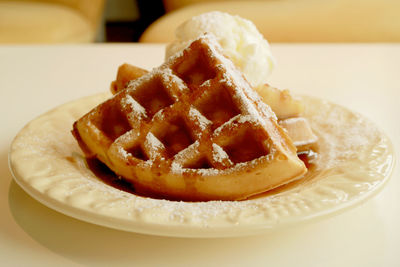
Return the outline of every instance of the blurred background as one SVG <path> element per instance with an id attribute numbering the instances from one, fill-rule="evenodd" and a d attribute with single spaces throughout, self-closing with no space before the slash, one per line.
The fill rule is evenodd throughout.
<path id="1" fill-rule="evenodd" d="M 260 0 L 256 1 L 192 0 L 34 0 L 20 0 L 8 1 L 0 0 L 0 44 L 19 44 L 42 43 L 54 44 L 61 43 L 122 42 L 170 42 L 174 37 L 174 31 L 177 26 L 187 19 L 195 15 L 212 10 L 223 11 L 249 19 L 254 22 L 262 34 L 271 42 L 400 42 L 400 0 Z"/>

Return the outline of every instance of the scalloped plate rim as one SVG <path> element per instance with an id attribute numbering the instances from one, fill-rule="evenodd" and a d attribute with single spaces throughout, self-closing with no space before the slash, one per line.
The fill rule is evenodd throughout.
<path id="1" fill-rule="evenodd" d="M 8 165 L 15 182 L 29 195 L 42 204 L 65 215 L 69 216 L 82 221 L 114 229 L 143 234 L 173 237 L 204 238 L 245 236 L 274 231 L 299 223 L 308 223 L 334 216 L 360 205 L 369 199 L 380 193 L 390 179 L 396 164 L 396 157 L 390 139 L 383 131 L 379 129 L 381 135 L 385 137 L 387 141 L 390 145 L 389 148 L 392 159 L 389 166 L 388 174 L 376 185 L 372 189 L 357 196 L 348 201 L 342 202 L 328 209 L 321 210 L 306 216 L 300 216 L 294 219 L 286 220 L 279 220 L 272 226 L 261 223 L 251 224 L 234 224 L 219 226 L 212 226 L 186 225 L 143 222 L 119 218 L 113 218 L 97 212 L 76 207 L 62 201 L 44 195 L 32 185 L 23 181 L 16 172 L 11 159 L 11 149 L 20 132 L 26 127 L 23 127 L 18 133 L 11 144 L 8 157 Z M 31 122 L 59 108 L 87 99 L 105 94 L 101 93 L 73 100 L 49 110 L 33 119 Z M 348 110 L 353 113 L 358 113 L 340 105 L 334 104 L 340 107 Z M 322 99 L 310 97 L 316 99 L 332 102 Z M 365 120 L 365 117 L 361 115 Z"/>

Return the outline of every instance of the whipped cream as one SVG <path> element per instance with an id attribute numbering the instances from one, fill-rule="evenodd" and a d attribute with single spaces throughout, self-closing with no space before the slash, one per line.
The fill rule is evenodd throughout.
<path id="1" fill-rule="evenodd" d="M 166 58 L 182 50 L 194 40 L 206 32 L 214 34 L 222 47 L 224 52 L 243 73 L 245 77 L 252 86 L 257 86 L 266 82 L 274 67 L 275 61 L 270 50 L 269 44 L 251 21 L 242 18 L 238 16 L 233 16 L 229 14 L 217 11 L 213 11 L 196 16 L 186 21 L 177 28 L 175 34 L 177 39 L 167 46 L 166 53 Z"/>

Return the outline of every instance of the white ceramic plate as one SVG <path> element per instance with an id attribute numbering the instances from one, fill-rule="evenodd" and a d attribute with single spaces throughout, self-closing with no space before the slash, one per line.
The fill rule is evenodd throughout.
<path id="1" fill-rule="evenodd" d="M 180 202 L 141 197 L 112 187 L 97 178 L 88 168 L 85 160 L 76 142 L 70 132 L 73 122 L 96 105 L 111 95 L 104 93 L 65 104 L 35 119 L 22 129 L 13 142 L 10 151 L 10 167 L 16 182 L 30 195 L 45 205 L 67 215 L 92 223 L 118 229 L 141 233 L 169 236 L 192 237 L 217 237 L 249 235 L 298 224 L 338 213 L 365 201 L 379 191 L 389 178 L 394 162 L 394 156 L 391 144 L 387 137 L 365 118 L 342 107 L 319 99 L 303 97 L 306 107 L 305 116 L 310 120 L 313 129 L 319 138 L 320 153 L 314 169 L 302 179 L 252 199 L 240 201 Z"/>

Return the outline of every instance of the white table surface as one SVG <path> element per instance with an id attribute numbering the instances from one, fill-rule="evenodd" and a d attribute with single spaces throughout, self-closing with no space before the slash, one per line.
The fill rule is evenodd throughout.
<path id="1" fill-rule="evenodd" d="M 94 225 L 71 218 L 54 211 L 39 203 L 26 194 L 12 179 L 7 162 L 9 145 L 16 134 L 28 121 L 51 108 L 71 100 L 107 90 L 115 75 L 118 66 L 124 61 L 147 69 L 162 63 L 164 46 L 160 45 L 113 45 L 60 46 L 0 46 L 0 117 L 1 121 L 0 154 L 0 266 L 162 266 L 268 266 L 400 266 L 400 167 L 395 167 L 392 178 L 386 186 L 376 197 L 342 214 L 321 221 L 263 235 L 237 238 L 215 239 L 189 239 L 149 236 L 110 229 Z M 292 92 L 317 96 L 346 106 L 367 116 L 386 132 L 392 141 L 397 155 L 400 149 L 400 44 L 273 44 L 272 49 L 278 64 L 270 80 L 271 84 L 281 88 L 289 88 Z"/>

